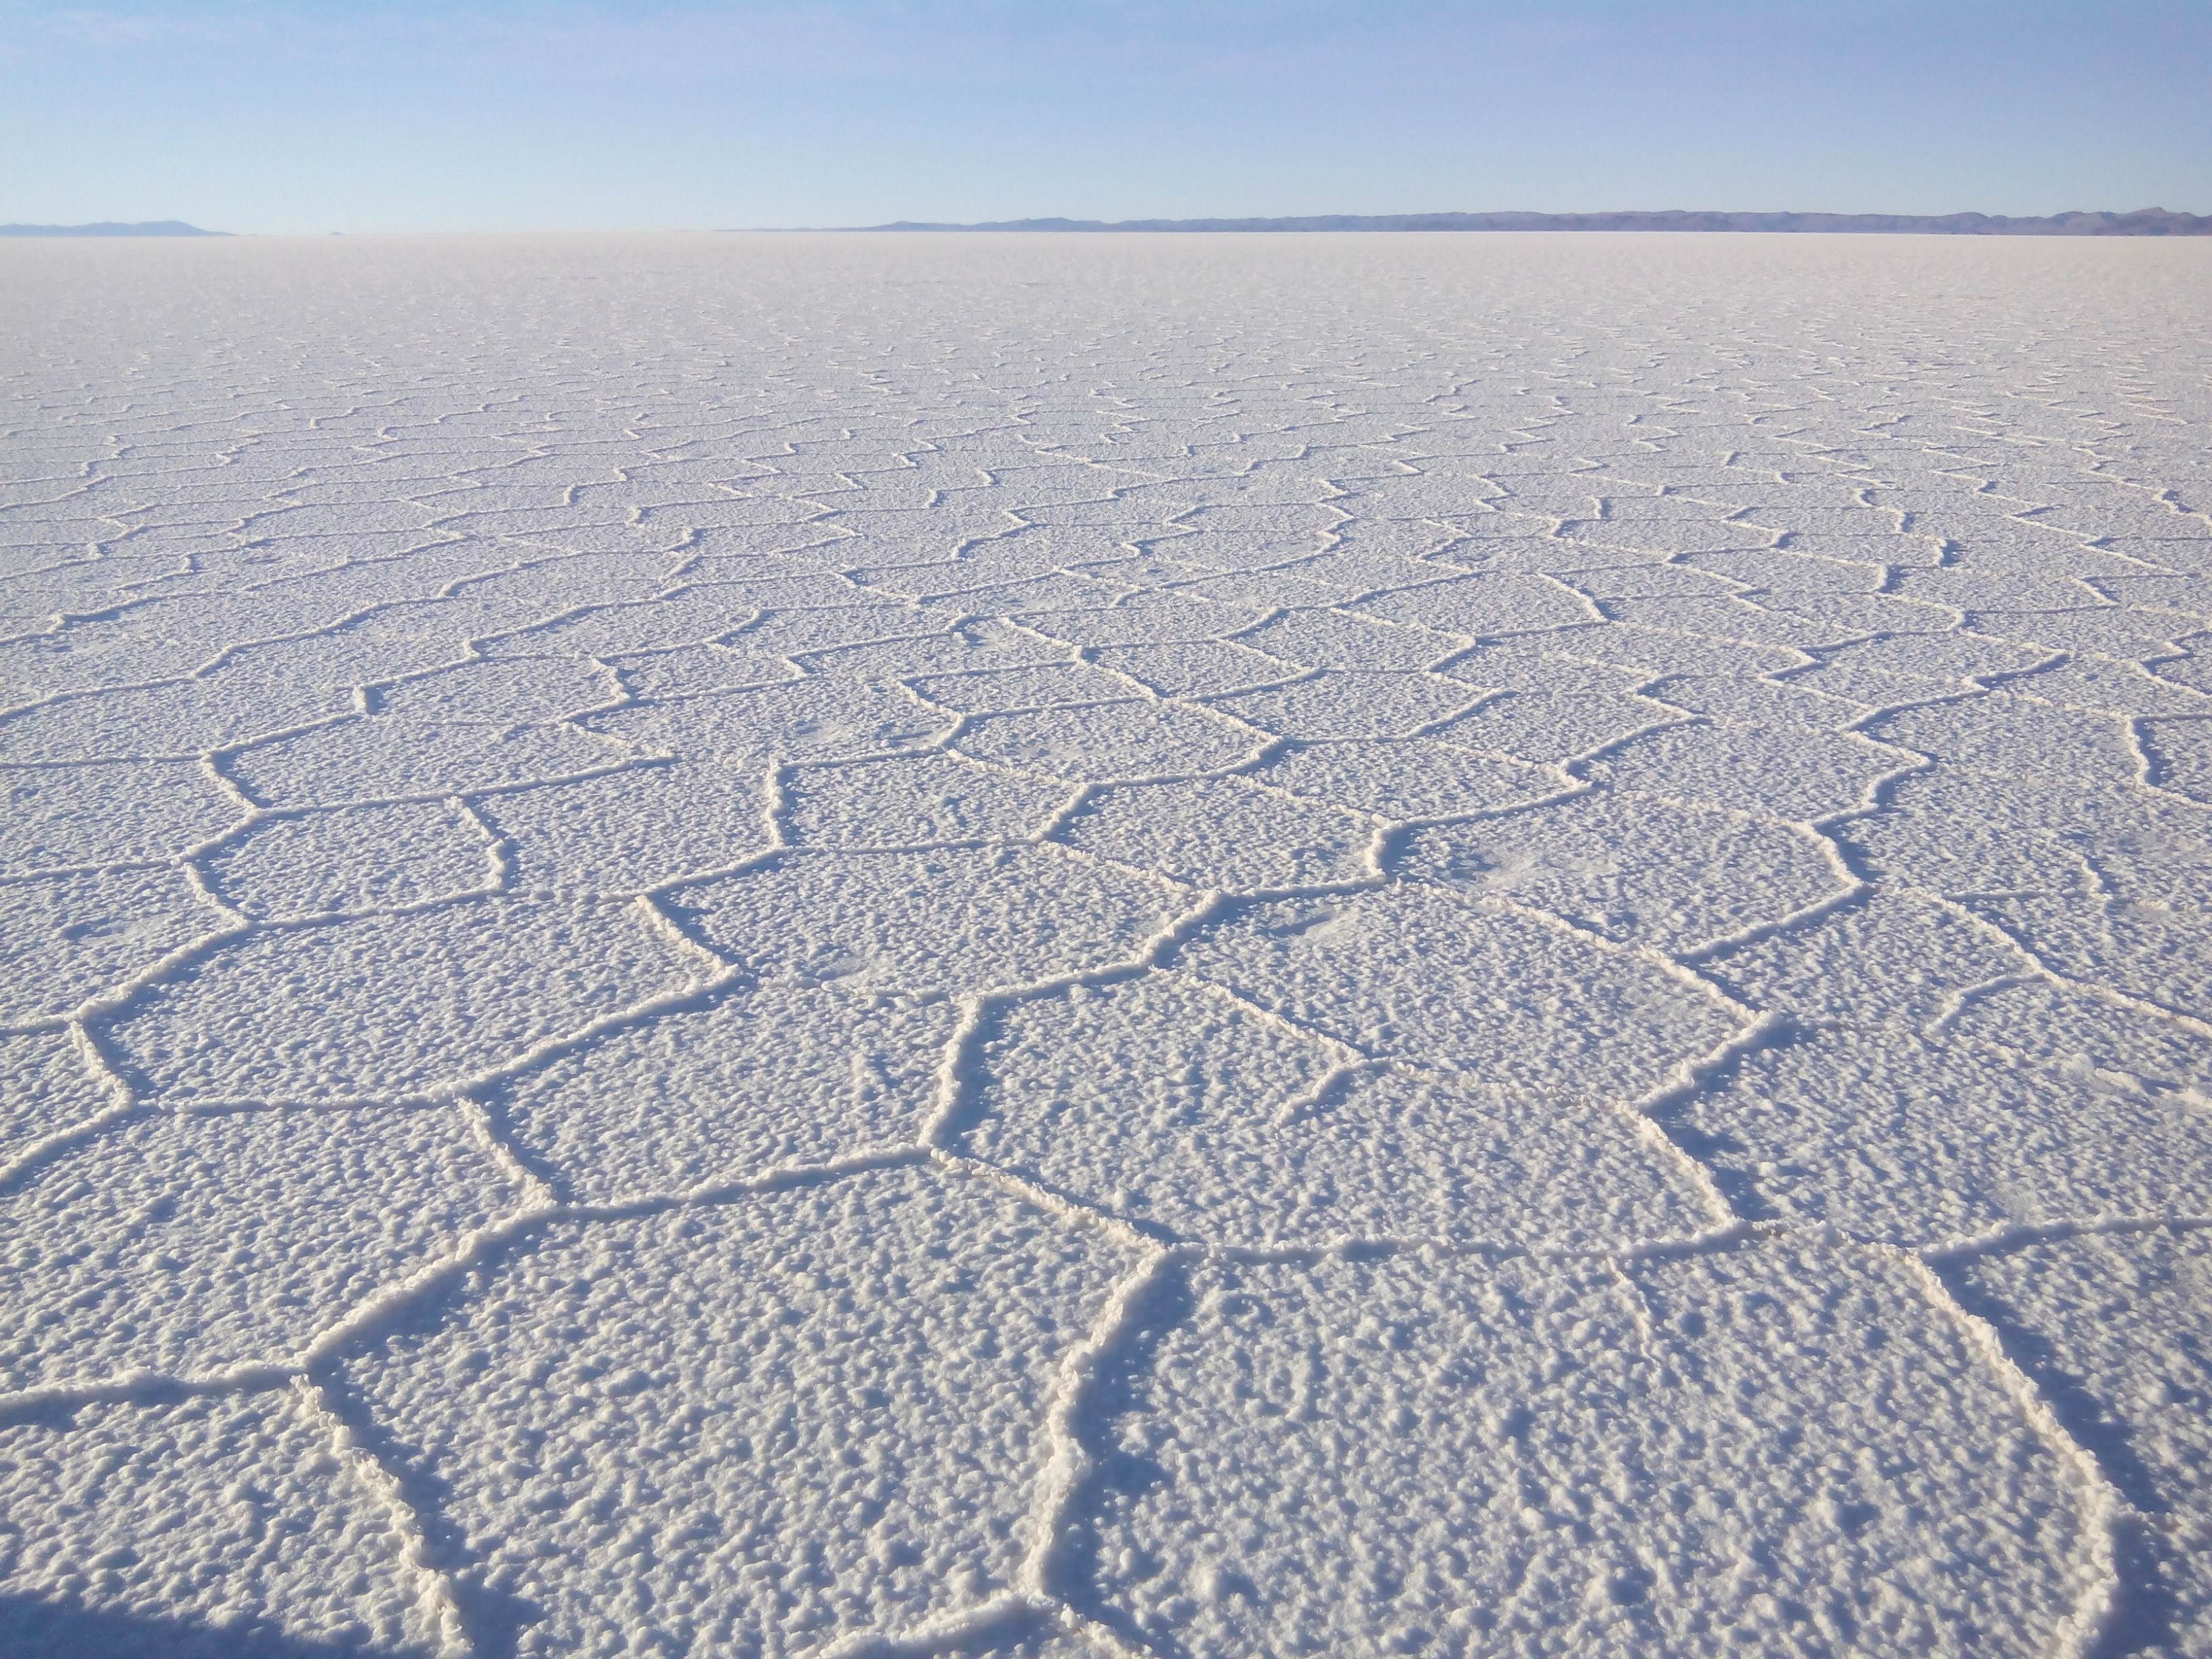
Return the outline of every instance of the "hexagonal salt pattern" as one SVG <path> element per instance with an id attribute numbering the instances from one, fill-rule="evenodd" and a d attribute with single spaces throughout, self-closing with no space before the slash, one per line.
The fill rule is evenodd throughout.
<path id="1" fill-rule="evenodd" d="M 123 762 L 0 768 L 0 792 L 4 792 L 8 811 L 0 826 L 0 870 L 9 874 L 176 857 L 216 834 L 241 816 L 241 809 L 201 766 L 192 762 Z"/>
<path id="2" fill-rule="evenodd" d="M 613 1203 L 745 1181 L 785 1167 L 817 1164 L 920 1140 L 938 1105 L 943 1054 L 955 1030 L 957 1011 L 948 1001 L 853 994 L 839 987 L 777 984 L 736 988 L 714 1000 L 610 1033 L 518 1077 L 496 1097 L 515 1144 L 544 1173 L 585 1201 Z"/>
<path id="3" fill-rule="evenodd" d="M 524 1192 L 454 1109 L 371 1109 L 162 1115 L 135 1120 L 30 1170 L 0 1202 L 11 1248 L 0 1276 L 13 1316 L 0 1345 L 0 1393 L 148 1374 L 200 1376 L 299 1352 L 356 1308 L 446 1255 L 524 1200 Z"/>
<path id="4" fill-rule="evenodd" d="M 423 802 L 338 809 L 268 820 L 209 859 L 213 884 L 228 903 L 252 915 L 292 917 L 405 908 L 434 899 L 495 890 L 501 873 L 489 856 L 489 836 L 463 811 L 444 803 Z"/>
<path id="5" fill-rule="evenodd" d="M 795 854 L 767 867 L 674 894 L 707 940 L 762 976 L 838 982 L 856 990 L 947 995 L 971 994 L 1089 972 L 1134 958 L 1194 896 L 1166 879 L 1074 856 L 1049 847 L 855 854 L 842 857 Z"/>
<path id="6" fill-rule="evenodd" d="M 125 869 L 0 880 L 0 934 L 10 966 L 10 981 L 0 992 L 0 1021 L 19 1022 L 66 1014 L 85 1001 L 147 973 L 182 946 L 222 931 L 224 918 L 184 872 L 169 868 Z"/>
<path id="7" fill-rule="evenodd" d="M 2154 1228 L 2082 1237 L 2025 1242 L 2018 1249 L 1992 1252 L 1958 1263 L 1948 1273 L 1977 1312 L 1996 1322 L 2068 1428 L 2094 1451 L 2130 1506 L 2130 1587 L 2113 1623 L 2117 1634 L 2142 1651 L 2191 1652 L 2212 1642 L 2212 1498 L 2206 1486 L 2212 1462 L 2212 1427 L 2208 1427 L 2212 1349 L 2200 1312 L 2212 1285 L 2212 1242 L 2203 1231 Z"/>
<path id="8" fill-rule="evenodd" d="M 1877 1259 L 1778 1245 L 1689 1260 L 1616 1267 L 1408 1256 L 1299 1267 L 1229 1264 L 1192 1270 L 1156 1315 L 1165 1325 L 1104 1402 L 1112 1458 L 1083 1542 L 1090 1610 L 1143 1645 L 1221 1653 L 1664 1654 L 1854 1651 L 2047 1653 L 2100 1587 L 2081 1565 L 2095 1538 L 2097 1498 L 2069 1446 L 2053 1443 L 1908 1268 Z"/>
<path id="9" fill-rule="evenodd" d="M 0 1161 L 9 1160 L 23 1146 L 53 1134 L 64 1133 L 118 1104 L 117 1093 L 95 1069 L 95 1063 L 65 1029 L 0 1034 Z"/>
<path id="10" fill-rule="evenodd" d="M 1348 1063 L 1348 1051 L 1195 981 L 1159 973 L 1020 1003 L 1000 1017 L 981 1055 L 987 1084 L 967 1149 L 988 1162 L 1181 1237 L 1222 1243 L 1323 1243 L 1395 1236 L 1582 1245 L 1696 1233 L 1711 1219 L 1663 1145 L 1644 1141 L 1621 1117 L 1482 1084 Z"/>
<path id="11" fill-rule="evenodd" d="M 1274 900 L 1238 908 L 1176 953 L 1176 964 L 1291 1021 L 1377 1059 L 1415 1060 L 1482 1079 L 1554 1091 L 1574 1098 L 1636 1098 L 1660 1084 L 1677 1065 L 1716 1049 L 1748 1022 L 1692 978 L 1559 925 L 1426 885 L 1333 896 Z"/>
<path id="12" fill-rule="evenodd" d="M 347 1385 L 389 1431 L 402 1469 L 446 1493 L 445 1513 L 469 1559 L 464 1594 L 520 1608 L 516 1651 L 547 1655 L 641 1640 L 720 1651 L 806 1651 L 861 1632 L 893 1633 L 982 1606 L 1015 1585 L 1035 1548 L 1054 1455 L 1043 1432 L 1060 1363 L 1102 1311 L 1126 1252 L 987 1185 L 900 1170 L 592 1227 L 565 1226 L 472 1277 L 442 1316 L 346 1361 Z"/>
<path id="13" fill-rule="evenodd" d="M 694 988 L 703 980 L 702 963 L 635 903 L 489 899 L 389 916 L 374 915 L 251 933 L 181 969 L 143 996 L 114 1025 L 115 1050 L 152 1097 L 168 1102 L 363 1099 L 413 1095 L 497 1066 L 635 1003 Z"/>
<path id="14" fill-rule="evenodd" d="M 435 1654 L 447 1648 L 451 1610 L 436 1580 L 410 1562 L 416 1542 L 356 1457 L 348 1429 L 308 1392 L 287 1388 L 242 1396 L 85 1405 L 67 1414 L 0 1425 L 0 1632 L 21 1659 L 263 1659 L 309 1653 Z"/>
<path id="15" fill-rule="evenodd" d="M 0 304 L 42 347 L 1 378 L 0 782 L 0 1652 L 170 1656 L 695 1654 L 1255 1659 L 1311 1654 L 2198 1654 L 2212 1650 L 2203 1331 L 2212 1313 L 2212 491 L 2203 477 L 2200 248 L 2151 243 L 1784 238 L 715 238 L 0 245 Z"/>

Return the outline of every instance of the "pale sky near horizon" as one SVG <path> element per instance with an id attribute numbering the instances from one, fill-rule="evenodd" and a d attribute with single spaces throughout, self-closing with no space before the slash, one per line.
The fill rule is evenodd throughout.
<path id="1" fill-rule="evenodd" d="M 2212 213 L 2212 3 L 2205 0 L 586 0 L 536 5 L 490 0 L 0 0 L 0 222 L 172 218 L 248 232 L 847 225 L 884 221 L 1687 207 L 1918 212 L 2146 207 Z"/>

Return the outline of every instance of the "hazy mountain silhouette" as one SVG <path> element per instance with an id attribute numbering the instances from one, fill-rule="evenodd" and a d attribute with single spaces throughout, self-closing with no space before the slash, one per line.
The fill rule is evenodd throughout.
<path id="1" fill-rule="evenodd" d="M 1391 215 L 1332 215 L 1264 218 L 1146 219 L 1116 222 L 1040 218 L 962 224 L 904 221 L 857 228 L 874 230 L 1241 232 L 1354 231 L 1676 231 L 1871 233 L 2005 235 L 2212 235 L 2212 217 L 2148 208 L 2124 212 L 2074 210 L 2039 218 L 1962 213 L 1936 216 L 1796 212 L 1674 210 L 1555 214 L 1517 211 Z"/>
<path id="2" fill-rule="evenodd" d="M 0 236 L 97 237 L 130 236 L 136 237 L 192 237 L 226 236 L 229 233 L 205 230 L 181 221 L 140 222 L 99 222 L 72 225 L 14 223 L 0 224 Z"/>

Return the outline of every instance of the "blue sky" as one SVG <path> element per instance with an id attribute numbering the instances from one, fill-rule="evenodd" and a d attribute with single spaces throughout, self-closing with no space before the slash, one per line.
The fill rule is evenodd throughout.
<path id="1" fill-rule="evenodd" d="M 2147 206 L 2212 212 L 2212 0 L 2041 3 L 2035 0 L 1564 0 L 1440 4 L 1424 0 L 895 0 L 502 3 L 498 0 L 0 1 L 0 220 L 175 217 L 244 231 L 759 226 L 1064 214 L 1077 216 L 1692 206 L 1916 211 Z"/>

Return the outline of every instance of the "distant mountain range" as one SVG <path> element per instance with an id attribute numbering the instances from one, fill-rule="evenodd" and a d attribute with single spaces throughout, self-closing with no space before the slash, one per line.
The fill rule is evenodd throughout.
<path id="1" fill-rule="evenodd" d="M 0 236 L 85 237 L 185 237 L 224 236 L 229 233 L 206 230 L 180 221 L 131 222 L 103 222 L 71 225 L 12 223 L 0 224 Z"/>
<path id="2" fill-rule="evenodd" d="M 2039 218 L 1962 213 L 1941 216 L 1679 210 L 1553 214 L 1519 211 L 1364 216 L 1336 215 L 1262 218 L 1154 219 L 1115 222 L 1042 218 L 964 224 L 908 222 L 858 228 L 878 231 L 1237 232 L 1377 231 L 1449 232 L 1509 231 L 1637 231 L 1871 233 L 1987 235 L 2212 235 L 2212 217 L 2149 208 L 2124 212 L 2075 210 Z"/>

